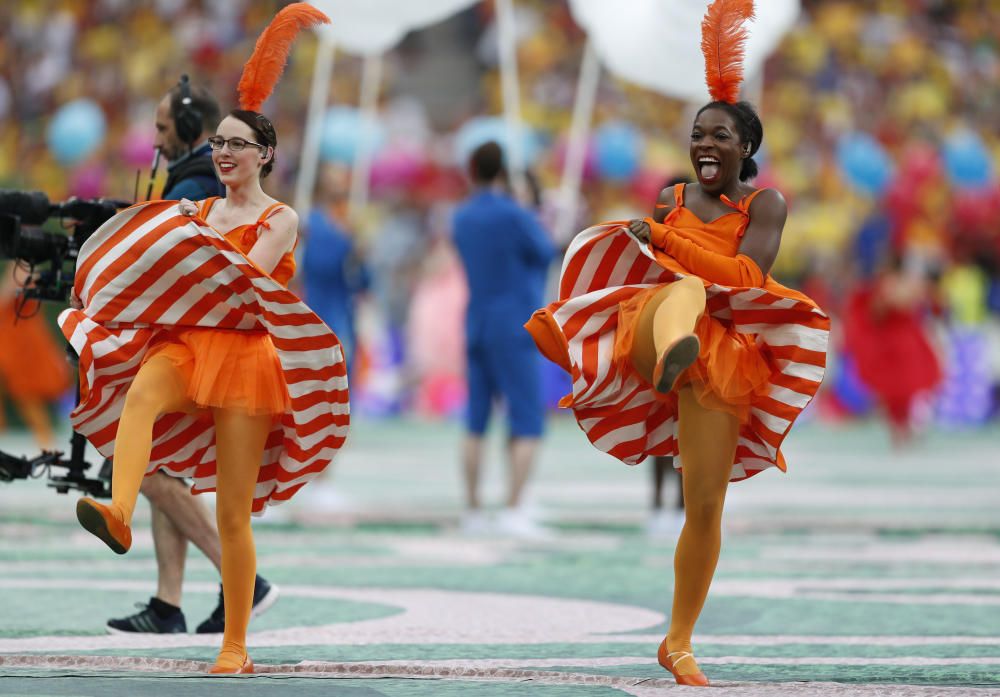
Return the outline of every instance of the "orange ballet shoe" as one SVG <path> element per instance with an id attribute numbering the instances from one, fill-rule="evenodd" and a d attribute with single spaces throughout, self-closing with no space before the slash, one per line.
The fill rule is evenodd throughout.
<path id="1" fill-rule="evenodd" d="M 116 517 L 112 509 L 88 497 L 78 499 L 76 511 L 78 520 L 83 527 L 104 542 L 117 554 L 124 554 L 130 549 L 132 538 L 130 527 Z"/>
<path id="2" fill-rule="evenodd" d="M 654 368 L 652 383 L 658 392 L 665 394 L 672 390 L 679 375 L 696 360 L 700 351 L 700 340 L 695 334 L 689 334 L 677 340 L 665 349 Z"/>
<path id="3" fill-rule="evenodd" d="M 690 674 L 680 674 L 676 671 L 675 664 L 687 659 L 693 659 L 693 655 L 689 652 L 668 652 L 666 644 L 666 638 L 660 644 L 657 654 L 659 664 L 673 675 L 677 684 L 687 686 L 709 686 L 709 680 L 702 671 Z"/>
<path id="4" fill-rule="evenodd" d="M 242 665 L 236 664 L 229 664 L 221 662 L 221 653 L 215 664 L 209 671 L 210 674 L 254 674 L 254 665 L 248 655 L 245 655 Z"/>

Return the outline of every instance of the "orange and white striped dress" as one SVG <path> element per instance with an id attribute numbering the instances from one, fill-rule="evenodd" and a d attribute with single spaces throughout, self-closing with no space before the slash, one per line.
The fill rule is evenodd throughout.
<path id="1" fill-rule="evenodd" d="M 570 372 L 574 389 L 559 405 L 572 408 L 582 430 L 596 447 L 631 465 L 651 456 L 678 456 L 676 393 L 660 394 L 636 372 L 628 357 L 635 322 L 642 307 L 662 285 L 695 274 L 662 250 L 640 243 L 627 231 L 627 221 L 599 224 L 581 232 L 570 245 L 562 267 L 558 300 L 538 311 L 526 325 L 543 355 Z M 809 297 L 779 284 L 768 275 L 762 287 L 730 287 L 703 278 L 707 297 L 706 312 L 695 328 L 702 345 L 700 357 L 678 378 L 677 387 L 690 384 L 702 405 L 729 410 L 740 418 L 739 438 L 730 480 L 742 480 L 772 466 L 786 470 L 780 447 L 796 418 L 814 397 L 824 376 L 830 319 Z M 706 224 L 683 205 L 683 184 L 675 188 L 675 205 L 663 223 L 678 235 L 712 252 L 735 257 L 749 221 L 749 206 L 756 192 L 735 203 L 723 198 L 735 210 Z"/>
<path id="2" fill-rule="evenodd" d="M 186 380 L 211 386 L 203 406 L 212 406 L 212 394 L 231 394 L 232 380 L 244 381 L 236 392 L 250 399 L 248 408 L 277 413 L 267 440 L 254 494 L 253 513 L 288 499 L 327 466 L 345 440 L 349 424 L 348 384 L 342 348 L 335 334 L 284 285 L 295 266 L 289 255 L 271 276 L 262 271 L 245 257 L 270 210 L 255 225 L 242 226 L 224 236 L 199 219 L 181 215 L 176 201 L 157 201 L 134 206 L 109 219 L 80 249 L 74 288 L 85 308 L 60 314 L 60 327 L 80 357 L 81 399 L 71 416 L 72 425 L 104 455 L 111 458 L 127 389 L 150 352 L 166 352 L 179 363 Z M 167 413 L 155 421 L 149 473 L 161 468 L 175 476 L 192 478 L 194 492 L 213 491 L 216 483 L 215 431 L 210 413 Z M 205 383 L 197 360 L 206 350 L 216 354 L 212 368 L 222 370 Z M 277 376 L 261 375 L 267 379 L 246 381 L 250 372 L 268 373 L 264 362 L 277 356 Z M 193 366 L 186 363 L 188 352 L 194 353 Z M 252 366 L 241 363 L 241 359 L 255 359 Z"/>

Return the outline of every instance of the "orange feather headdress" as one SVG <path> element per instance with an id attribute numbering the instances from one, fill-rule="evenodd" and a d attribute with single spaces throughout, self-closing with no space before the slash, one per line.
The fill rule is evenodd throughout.
<path id="1" fill-rule="evenodd" d="M 708 8 L 702 23 L 702 51 L 705 57 L 706 83 L 713 100 L 734 103 L 738 101 L 740 88 L 743 78 L 743 63 L 745 44 L 749 32 L 742 26 L 746 20 L 754 18 L 754 0 L 715 0 Z"/>
<path id="2" fill-rule="evenodd" d="M 257 112 L 270 95 L 283 71 L 294 39 L 300 31 L 315 25 L 331 22 L 326 15 L 308 3 L 300 2 L 288 5 L 280 11 L 258 38 L 252 56 L 246 64 L 238 86 L 239 104 L 241 109 Z"/>

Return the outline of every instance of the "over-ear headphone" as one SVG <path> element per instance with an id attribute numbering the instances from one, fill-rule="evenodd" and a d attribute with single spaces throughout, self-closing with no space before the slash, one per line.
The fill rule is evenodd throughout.
<path id="1" fill-rule="evenodd" d="M 173 116 L 175 125 L 175 130 L 179 139 L 190 148 L 197 140 L 202 132 L 202 114 L 193 104 L 189 79 L 187 74 L 182 74 L 179 81 L 180 99 Z"/>

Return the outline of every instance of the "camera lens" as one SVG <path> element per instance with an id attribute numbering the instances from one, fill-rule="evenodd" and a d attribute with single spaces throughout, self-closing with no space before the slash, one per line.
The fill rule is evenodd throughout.
<path id="1" fill-rule="evenodd" d="M 46 221 L 50 214 L 50 203 L 48 198 L 44 193 L 35 191 L 31 192 L 0 189 L 0 212 L 18 216 L 21 223 L 31 225 L 40 224 Z"/>
<path id="2" fill-rule="evenodd" d="M 65 254 L 69 240 L 67 236 L 48 232 L 35 228 L 21 228 L 18 236 L 12 241 L 5 235 L 2 243 L 4 255 L 10 258 L 19 259 L 32 264 L 38 264 L 51 259 L 61 259 Z M 8 252 L 6 248 L 9 244 L 13 248 Z"/>

